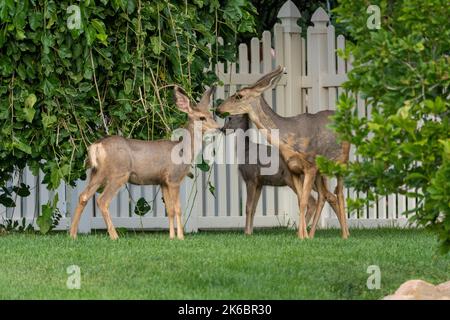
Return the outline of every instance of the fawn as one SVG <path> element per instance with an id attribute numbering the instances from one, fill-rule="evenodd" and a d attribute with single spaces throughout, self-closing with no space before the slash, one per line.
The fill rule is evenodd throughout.
<path id="1" fill-rule="evenodd" d="M 179 197 L 181 182 L 190 171 L 191 163 L 174 163 L 172 156 L 173 149 L 183 142 L 167 140 L 146 141 L 126 138 L 119 136 L 107 136 L 93 143 L 88 149 L 88 164 L 91 169 L 89 183 L 79 197 L 79 201 L 75 211 L 70 232 L 71 237 L 75 239 L 77 235 L 78 224 L 82 213 L 88 201 L 100 186 L 104 187 L 103 191 L 96 201 L 105 221 L 110 238 L 114 240 L 118 238 L 109 213 L 109 204 L 121 187 L 127 182 L 139 185 L 160 184 L 162 191 L 165 205 L 169 220 L 170 239 L 175 237 L 174 218 L 176 214 L 177 230 L 177 236 L 179 240 L 184 238 Z M 220 128 L 209 111 L 210 98 L 214 88 L 207 90 L 197 105 L 191 105 L 189 98 L 176 86 L 175 93 L 176 105 L 180 111 L 187 113 L 188 117 L 187 129 L 191 138 L 191 148 L 182 152 L 188 152 L 189 158 L 194 160 L 194 139 L 202 139 L 202 135 L 208 130 L 216 130 Z M 197 121 L 201 122 L 201 134 L 194 134 L 194 125 Z"/>

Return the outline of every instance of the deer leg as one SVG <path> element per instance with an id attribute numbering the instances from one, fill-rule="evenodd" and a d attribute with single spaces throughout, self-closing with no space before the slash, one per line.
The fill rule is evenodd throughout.
<path id="1" fill-rule="evenodd" d="M 251 229 L 252 219 L 251 217 L 252 213 L 253 204 L 256 191 L 256 185 L 253 183 L 249 181 L 247 182 L 246 180 L 246 192 L 247 196 L 246 203 L 246 213 L 245 230 L 245 234 L 247 235 L 251 235 L 252 233 Z"/>
<path id="2" fill-rule="evenodd" d="M 261 185 L 257 185 L 253 199 L 250 215 L 250 233 L 247 234 L 252 234 L 253 232 L 253 222 L 255 219 L 255 214 L 256 208 L 258 205 L 259 198 L 261 197 L 261 193 L 262 187 Z"/>
<path id="3" fill-rule="evenodd" d="M 313 183 L 315 179 L 315 175 L 316 173 L 315 169 L 311 169 L 305 172 L 305 178 L 303 184 L 303 188 L 304 189 L 300 190 L 300 176 L 294 176 L 294 183 L 296 187 L 297 195 L 299 203 L 300 211 L 299 227 L 298 234 L 299 238 L 303 239 L 308 238 L 308 235 L 306 227 L 306 213 L 308 202 L 309 197 L 311 193 Z"/>
<path id="4" fill-rule="evenodd" d="M 335 213 L 338 220 L 340 226 L 342 231 L 343 225 L 343 224 L 340 213 L 340 209 L 339 209 L 337 197 L 327 189 L 326 190 L 326 197 L 325 195 L 326 200 L 330 205 Z"/>
<path id="5" fill-rule="evenodd" d="M 321 176 L 325 194 L 325 199 L 330 205 L 335 213 L 341 228 L 342 231 L 343 227 L 343 224 L 342 219 L 340 214 L 340 210 L 338 204 L 336 195 L 329 191 L 327 187 L 327 180 L 325 176 Z"/>
<path id="6" fill-rule="evenodd" d="M 327 180 L 325 176 L 319 175 L 320 176 L 316 179 L 316 183 L 318 187 L 318 190 L 322 190 L 321 191 L 324 197 L 324 200 L 329 203 L 336 215 L 338 219 L 339 223 L 342 229 L 342 220 L 341 218 L 336 196 L 328 190 L 327 185 Z M 323 203 L 320 211 L 318 211 L 318 216 L 314 218 L 316 219 L 316 225 L 323 209 Z M 311 234 L 311 230 L 315 229 L 317 227 L 315 225 L 314 228 L 311 228 L 310 232 Z M 320 185 L 321 189 L 319 189 Z M 312 233 L 314 234 L 315 231 Z"/>
<path id="7" fill-rule="evenodd" d="M 167 214 L 169 219 L 169 233 L 170 239 L 174 239 L 175 238 L 174 219 L 174 207 L 170 192 L 169 191 L 168 187 L 165 185 L 161 185 L 162 193 L 163 191 L 163 196 Z"/>
<path id="8" fill-rule="evenodd" d="M 100 186 L 102 182 L 102 176 L 98 174 L 98 172 L 94 173 L 91 171 L 90 180 L 84 191 L 80 194 L 78 204 L 75 210 L 70 231 L 70 236 L 76 240 L 79 221 L 81 217 L 83 211 L 86 205 L 90 198 L 94 195 L 96 191 Z"/>
<path id="9" fill-rule="evenodd" d="M 311 194 L 308 199 L 308 203 L 306 217 L 306 223 L 308 227 L 309 223 L 314 216 L 316 211 L 317 205 L 316 200 Z"/>
<path id="10" fill-rule="evenodd" d="M 101 194 L 97 200 L 97 204 L 100 209 L 107 227 L 108 232 L 111 239 L 114 240 L 118 239 L 118 235 L 112 222 L 109 210 L 110 203 L 116 194 L 119 189 L 128 181 L 129 174 L 122 176 L 116 178 L 110 179 L 106 185 L 104 190 Z"/>
<path id="11" fill-rule="evenodd" d="M 247 194 L 246 205 L 246 217 L 245 234 L 250 235 L 252 234 L 253 230 L 253 221 L 254 215 L 261 191 L 261 187 L 254 183 L 250 181 L 246 183 Z"/>
<path id="12" fill-rule="evenodd" d="M 322 181 L 324 189 L 326 202 L 327 201 L 329 203 L 336 215 L 340 226 L 341 227 L 341 231 L 347 228 L 346 225 L 346 221 L 343 221 L 343 219 L 339 205 L 337 196 L 328 190 L 327 186 L 326 179 L 323 175 L 322 177 L 323 181 Z M 335 192 L 338 193 L 338 189 L 336 186 Z M 345 211 L 344 213 L 344 217 L 346 220 L 345 215 Z M 348 228 L 347 230 L 347 237 L 348 235 Z"/>
<path id="13" fill-rule="evenodd" d="M 313 238 L 315 234 L 316 227 L 325 203 L 325 200 L 326 190 L 323 183 L 322 177 L 319 175 L 316 179 L 316 183 L 318 195 L 318 199 L 316 208 L 312 224 L 309 235 L 310 238 Z"/>
<path id="14" fill-rule="evenodd" d="M 308 225 L 316 210 L 316 200 L 311 194 L 308 199 L 308 203 L 306 217 L 306 224 Z M 293 190 L 295 194 L 297 194 L 296 187 L 295 185 L 289 185 L 289 187 Z M 300 178 L 299 190 L 302 190 L 303 188 L 303 183 L 301 178 L 302 176 Z"/>
<path id="15" fill-rule="evenodd" d="M 343 239 L 347 239 L 349 235 L 349 231 L 348 230 L 346 214 L 345 209 L 343 185 L 343 178 L 338 176 L 337 181 L 337 185 L 336 190 L 338 203 L 339 213 L 342 223 L 341 222 L 342 233 L 342 237 Z"/>
<path id="16" fill-rule="evenodd" d="M 171 198 L 173 202 L 175 215 L 176 215 L 177 231 L 177 237 L 180 241 L 184 239 L 183 226 L 181 212 L 181 208 L 179 196 L 180 187 L 179 186 L 175 186 L 173 187 L 169 187 L 169 190 Z"/>

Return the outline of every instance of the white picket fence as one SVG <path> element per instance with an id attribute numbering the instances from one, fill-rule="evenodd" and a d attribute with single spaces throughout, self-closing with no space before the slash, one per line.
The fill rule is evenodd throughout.
<path id="1" fill-rule="evenodd" d="M 334 27 L 329 22 L 329 15 L 320 7 L 313 15 L 311 19 L 313 26 L 308 27 L 306 38 L 301 37 L 301 28 L 296 24 L 301 14 L 292 1 L 287 1 L 277 14 L 282 23 L 274 25 L 273 32 L 265 31 L 262 35 L 262 39 L 252 38 L 250 45 L 240 43 L 237 63 L 221 64 L 216 65 L 216 73 L 224 85 L 216 90 L 215 99 L 223 99 L 243 86 L 251 84 L 278 65 L 286 66 L 287 72 L 273 91 L 265 93 L 266 99 L 275 111 L 282 115 L 289 116 L 305 112 L 314 113 L 323 110 L 334 109 L 338 96 L 342 91 L 341 85 L 347 78 L 346 73 L 352 68 L 351 61 L 346 61 L 336 54 L 336 49 L 345 49 L 345 39 L 341 34 L 336 37 Z M 245 185 L 239 176 L 236 164 L 214 164 L 211 171 L 206 173 L 194 168 L 195 179 L 186 178 L 182 186 L 181 197 L 186 232 L 194 232 L 201 229 L 243 228 L 245 221 L 245 206 L 246 198 Z M 168 224 L 159 186 L 139 186 L 129 185 L 121 190 L 109 207 L 115 227 L 155 229 L 167 229 Z M 258 227 L 291 226 L 298 224 L 298 205 L 294 194 L 288 187 L 264 187 L 262 195 L 257 207 L 254 224 Z M 349 216 L 349 227 L 368 227 L 393 225 L 406 226 L 406 220 L 400 213 L 415 206 L 414 199 L 408 199 L 401 195 L 394 194 L 380 199 L 374 208 L 366 208 L 360 213 Z M 32 187 L 32 195 L 25 198 L 16 198 L 16 208 L 0 208 L 3 218 L 23 219 L 33 223 L 39 213 L 41 206 L 53 197 L 54 192 L 49 192 L 41 182 L 43 176 L 34 177 L 27 168 L 19 178 Z M 78 195 L 85 187 L 86 181 L 79 181 L 75 188 L 62 184 L 56 191 L 59 197 L 58 207 L 64 216 L 59 225 L 58 229 L 68 229 L 77 201 Z M 88 204 L 80 222 L 80 232 L 88 232 L 93 229 L 105 229 L 105 224 L 93 198 Z M 152 210 L 144 218 L 134 215 L 135 202 L 143 196 L 152 206 Z M 337 220 L 329 207 L 325 207 L 320 222 L 322 228 L 338 226 Z M 370 108 L 359 95 L 357 99 L 358 109 L 361 115 L 370 114 Z M 229 155 L 231 146 L 223 144 L 219 151 Z M 353 198 L 365 196 L 347 189 L 347 196 Z M 215 189 L 214 197 L 209 190 L 212 185 Z"/>

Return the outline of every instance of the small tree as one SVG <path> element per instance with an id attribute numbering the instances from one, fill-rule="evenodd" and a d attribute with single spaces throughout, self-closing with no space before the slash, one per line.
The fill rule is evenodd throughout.
<path id="1" fill-rule="evenodd" d="M 411 219 L 419 224 L 433 230 L 438 234 L 442 249 L 447 253 L 450 248 L 450 136 L 449 120 L 450 46 L 450 27 L 449 23 L 450 7 L 447 0 L 372 1 L 371 5 L 378 4 L 381 14 L 381 28 L 370 30 L 368 23 L 371 14 L 358 0 L 342 0 L 337 10 L 338 21 L 347 27 L 356 44 L 349 47 L 354 59 L 353 68 L 344 87 L 352 92 L 359 92 L 365 98 L 371 112 L 370 118 L 358 115 L 354 100 L 349 92 L 340 97 L 334 126 L 341 138 L 349 141 L 356 146 L 356 151 L 360 158 L 359 162 L 352 162 L 346 168 L 324 165 L 324 170 L 337 169 L 346 175 L 346 184 L 356 190 L 368 193 L 367 201 L 373 201 L 376 195 L 385 195 L 398 192 L 407 196 L 417 198 L 418 202 Z M 351 200 L 349 206 L 355 207 Z"/>

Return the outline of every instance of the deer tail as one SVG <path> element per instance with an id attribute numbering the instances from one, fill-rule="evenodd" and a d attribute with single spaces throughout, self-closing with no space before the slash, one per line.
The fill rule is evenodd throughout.
<path id="1" fill-rule="evenodd" d="M 92 169 L 92 172 L 96 172 L 98 168 L 99 164 L 99 159 L 104 151 L 102 146 L 98 143 L 93 143 L 88 149 L 88 155 L 86 163 L 86 167 Z"/>

